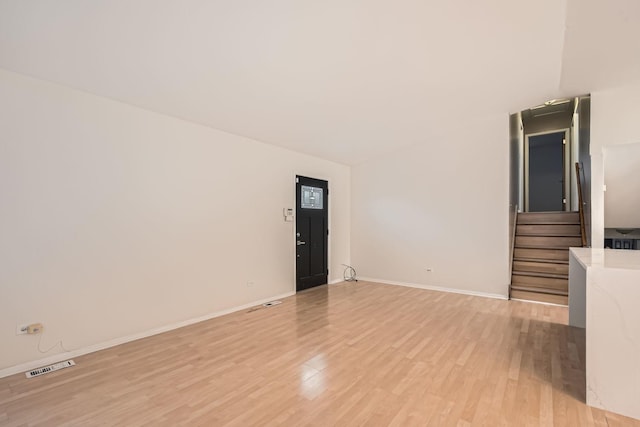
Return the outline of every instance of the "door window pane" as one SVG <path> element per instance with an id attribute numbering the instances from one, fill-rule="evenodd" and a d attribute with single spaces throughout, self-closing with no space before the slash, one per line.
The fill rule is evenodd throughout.
<path id="1" fill-rule="evenodd" d="M 306 209 L 323 209 L 323 189 L 315 187 L 302 185 L 301 188 L 301 208 Z"/>

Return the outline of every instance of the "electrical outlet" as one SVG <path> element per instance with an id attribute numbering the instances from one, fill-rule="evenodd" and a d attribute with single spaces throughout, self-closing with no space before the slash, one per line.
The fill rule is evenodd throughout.
<path id="1" fill-rule="evenodd" d="M 425 267 L 426 271 L 429 272 L 433 272 L 433 268 L 431 267 Z"/>
<path id="2" fill-rule="evenodd" d="M 43 331 L 43 324 L 41 323 L 32 323 L 30 324 L 18 324 L 16 330 L 16 335 L 29 334 L 37 334 Z"/>
<path id="3" fill-rule="evenodd" d="M 255 282 L 251 281 L 247 281 L 246 285 L 248 286 L 246 287 L 253 287 L 255 284 Z"/>
<path id="4" fill-rule="evenodd" d="M 37 334 L 42 332 L 43 328 L 43 327 L 42 323 L 33 323 L 28 326 L 27 334 Z"/>

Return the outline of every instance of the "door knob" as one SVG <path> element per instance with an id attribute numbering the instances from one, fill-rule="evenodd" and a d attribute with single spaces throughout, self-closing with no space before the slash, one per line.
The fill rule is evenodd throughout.
<path id="1" fill-rule="evenodd" d="M 307 243 L 303 241 L 297 241 L 297 245 L 299 246 L 300 245 L 304 245 Z"/>

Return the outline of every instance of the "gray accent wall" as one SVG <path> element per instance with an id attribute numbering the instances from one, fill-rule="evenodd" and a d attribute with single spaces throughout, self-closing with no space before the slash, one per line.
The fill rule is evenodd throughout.
<path id="1" fill-rule="evenodd" d="M 585 222 L 585 226 L 588 246 L 591 246 L 591 167 L 590 144 L 591 108 L 591 100 L 589 96 L 580 98 L 577 111 L 579 115 L 579 157 L 578 161 L 581 162 L 584 169 L 585 180 L 583 184 L 583 194 Z"/>
<path id="2" fill-rule="evenodd" d="M 520 184 L 522 169 L 523 143 L 522 132 L 522 121 L 519 113 L 510 115 L 509 119 L 510 131 L 510 143 L 509 147 L 510 159 L 510 211 L 514 210 L 516 205 L 520 204 L 521 193 Z M 518 207 L 522 210 L 522 205 Z"/>

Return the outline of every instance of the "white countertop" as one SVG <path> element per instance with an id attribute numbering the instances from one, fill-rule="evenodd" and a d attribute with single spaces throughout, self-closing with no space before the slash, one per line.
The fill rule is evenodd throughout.
<path id="1" fill-rule="evenodd" d="M 640 250 L 599 249 L 595 248 L 570 248 L 571 253 L 575 256 L 576 260 L 586 269 L 591 268 L 625 269 L 628 270 L 640 270 Z"/>

